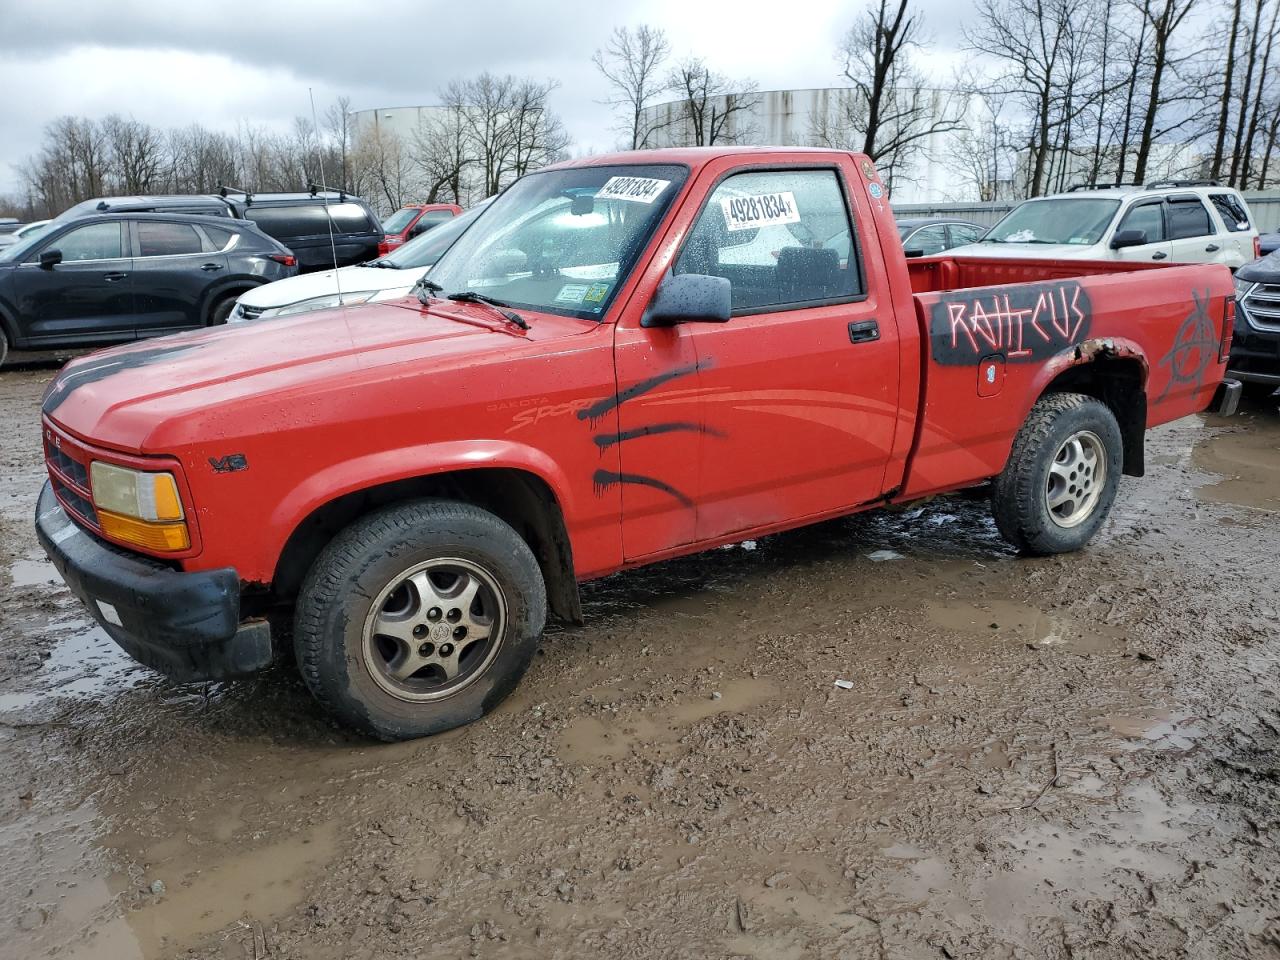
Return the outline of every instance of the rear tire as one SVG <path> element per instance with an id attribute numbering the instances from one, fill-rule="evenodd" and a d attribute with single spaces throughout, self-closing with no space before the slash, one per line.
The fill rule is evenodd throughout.
<path id="1" fill-rule="evenodd" d="M 0 369 L 3 369 L 9 352 L 9 344 L 7 336 L 4 330 L 0 327 Z"/>
<path id="2" fill-rule="evenodd" d="M 238 295 L 231 294 L 217 301 L 213 306 L 209 315 L 208 326 L 214 326 L 226 324 L 228 319 L 236 304 Z"/>
<path id="3" fill-rule="evenodd" d="M 538 563 L 525 541 L 505 522 L 474 505 L 444 500 L 423 500 L 394 505 L 361 518 L 336 536 L 317 558 L 302 585 L 294 616 L 294 646 L 304 681 L 320 703 L 341 721 L 382 740 L 405 740 L 442 732 L 471 722 L 496 707 L 514 689 L 533 659 L 546 618 L 545 586 Z"/>
<path id="4" fill-rule="evenodd" d="M 1116 498 L 1123 462 L 1123 439 L 1112 410 L 1094 398 L 1079 393 L 1051 393 L 1037 401 L 1015 439 L 1008 462 L 992 488 L 992 506 L 997 525 L 1003 537 L 1022 552 L 1034 555 L 1047 555 L 1080 550 L 1103 524 Z"/>

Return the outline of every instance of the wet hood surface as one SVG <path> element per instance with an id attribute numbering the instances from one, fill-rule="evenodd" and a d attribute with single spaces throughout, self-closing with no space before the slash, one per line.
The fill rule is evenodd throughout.
<path id="1" fill-rule="evenodd" d="M 105 447 L 147 453 L 147 439 L 160 424 L 190 412 L 270 395 L 284 405 L 297 395 L 358 388 L 362 371 L 390 364 L 461 362 L 468 358 L 581 331 L 595 325 L 551 316 L 539 317 L 526 335 L 482 307 L 439 303 L 426 310 L 408 300 L 312 312 L 295 318 L 258 321 L 150 340 L 100 352 L 69 362 L 51 383 L 42 401 L 42 413 L 70 432 Z"/>

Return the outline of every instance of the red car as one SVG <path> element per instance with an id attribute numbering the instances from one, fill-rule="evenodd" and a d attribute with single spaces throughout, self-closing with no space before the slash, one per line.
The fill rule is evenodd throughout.
<path id="1" fill-rule="evenodd" d="M 449 220 L 463 212 L 463 208 L 455 204 L 432 203 L 406 206 L 401 208 L 384 221 L 383 226 L 385 237 L 379 244 L 378 252 L 381 257 L 405 242 Z"/>
<path id="2" fill-rule="evenodd" d="M 138 660 L 183 681 L 244 676 L 292 653 L 317 700 L 341 719 L 379 738 L 400 739 L 439 732 L 483 716 L 512 691 L 534 657 L 547 613 L 580 621 L 579 583 L 630 568 L 864 510 L 988 483 L 997 529 L 1026 555 L 1080 550 L 1105 521 L 1126 476 L 1143 475 L 1145 429 L 1209 408 L 1233 411 L 1241 384 L 1224 380 L 1235 305 L 1227 266 L 905 256 L 882 181 L 868 158 L 840 151 L 730 148 L 664 150 L 583 158 L 528 174 L 497 197 L 418 284 L 417 298 L 339 308 L 117 348 L 67 363 L 42 399 L 46 483 L 36 513 L 42 547 L 106 632 Z M 673 626 L 673 650 L 688 639 Z"/>

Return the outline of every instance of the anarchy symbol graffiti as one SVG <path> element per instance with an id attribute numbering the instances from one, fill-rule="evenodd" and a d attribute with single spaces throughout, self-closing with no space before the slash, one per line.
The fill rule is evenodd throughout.
<path id="1" fill-rule="evenodd" d="M 1202 386 L 1205 371 L 1216 358 L 1219 346 L 1217 332 L 1208 312 L 1208 308 L 1211 298 L 1209 289 L 1205 288 L 1202 295 L 1192 290 L 1194 306 L 1192 311 L 1179 327 L 1169 352 L 1161 358 L 1159 365 L 1168 368 L 1169 378 L 1157 401 L 1161 400 L 1176 386 Z"/>

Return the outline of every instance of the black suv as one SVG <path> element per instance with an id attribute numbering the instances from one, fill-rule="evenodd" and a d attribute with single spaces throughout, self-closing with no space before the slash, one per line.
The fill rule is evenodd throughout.
<path id="1" fill-rule="evenodd" d="M 298 262 L 292 252 L 248 222 L 227 218 L 155 213 L 88 215 L 52 224 L 35 236 L 0 251 L 0 364 L 10 347 L 29 350 L 105 345 L 225 322 L 239 295 L 258 285 L 296 275 Z"/>
<path id="2" fill-rule="evenodd" d="M 115 197 L 86 200 L 66 210 L 54 220 L 55 224 L 86 216 L 111 213 L 158 212 L 230 217 L 250 220 L 258 224 L 262 231 L 285 244 L 297 257 L 301 273 L 332 268 L 336 260 L 339 267 L 376 259 L 384 233 L 379 220 L 363 200 L 338 191 L 325 191 L 315 188 L 306 193 L 269 193 L 255 194 L 224 188 L 216 195 Z"/>
<path id="3" fill-rule="evenodd" d="M 1252 391 L 1269 394 L 1280 386 L 1280 251 L 1239 267 L 1235 274 L 1235 282 L 1237 301 L 1236 317 L 1227 375 L 1243 382 Z"/>

